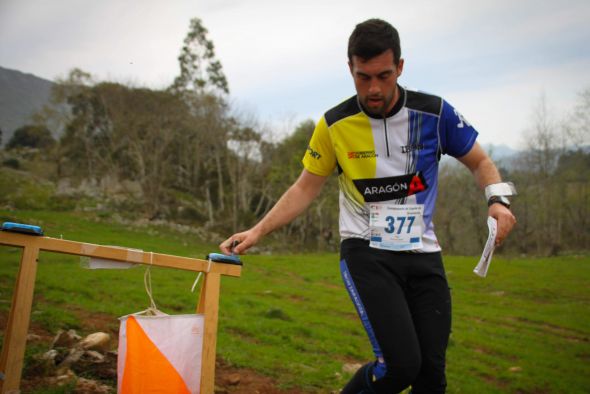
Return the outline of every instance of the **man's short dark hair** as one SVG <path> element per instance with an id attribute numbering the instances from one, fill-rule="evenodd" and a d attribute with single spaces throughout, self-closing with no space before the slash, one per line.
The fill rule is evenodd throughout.
<path id="1" fill-rule="evenodd" d="M 348 57 L 350 62 L 352 62 L 352 56 L 358 56 L 364 60 L 368 60 L 390 49 L 393 51 L 394 59 L 394 63 L 398 65 L 401 55 L 401 51 L 400 40 L 398 32 L 392 25 L 387 22 L 380 19 L 370 19 L 358 24 L 357 24 L 349 39 L 348 48 Z"/>

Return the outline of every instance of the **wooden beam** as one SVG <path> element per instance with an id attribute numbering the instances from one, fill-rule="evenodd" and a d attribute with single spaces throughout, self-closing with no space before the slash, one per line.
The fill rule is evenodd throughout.
<path id="1" fill-rule="evenodd" d="M 201 393 L 214 393 L 214 387 L 216 347 L 219 305 L 220 283 L 220 276 L 218 273 L 208 272 L 205 276 L 203 287 L 197 313 L 203 313 L 205 318 L 204 325 L 201 371 Z"/>
<path id="2" fill-rule="evenodd" d="M 4 380 L 0 380 L 0 394 L 18 393 L 19 389 L 33 297 L 38 255 L 40 251 L 44 251 L 99 258 L 103 259 L 201 272 L 205 272 L 197 313 L 203 313 L 205 317 L 204 326 L 201 374 L 201 393 L 206 394 L 213 393 L 214 387 L 216 344 L 219 304 L 220 284 L 221 275 L 237 277 L 241 275 L 241 265 L 210 263 L 206 260 L 143 251 L 134 249 L 85 243 L 53 238 L 0 231 L 0 245 L 20 247 L 24 249 L 15 287 L 0 359 L 0 373 L 4 373 Z"/>
<path id="3" fill-rule="evenodd" d="M 31 312 L 39 251 L 38 247 L 32 246 L 26 246 L 24 248 L 18 273 L 10 311 L 0 359 L 0 372 L 4 373 L 4 381 L 0 380 L 0 393 L 18 393 L 19 389 Z"/>
<path id="4" fill-rule="evenodd" d="M 179 269 L 194 271 L 198 272 L 207 271 L 209 264 L 207 260 L 156 253 L 140 251 L 135 249 L 101 245 L 71 241 L 47 237 L 41 237 L 15 233 L 0 231 L 0 245 L 23 247 L 27 245 L 38 247 L 39 250 L 44 251 L 99 258 L 124 262 L 128 262 L 140 264 L 150 264 L 156 266 Z M 223 275 L 238 277 L 241 275 L 241 266 L 237 265 L 228 264 L 212 263 L 209 271 Z"/>

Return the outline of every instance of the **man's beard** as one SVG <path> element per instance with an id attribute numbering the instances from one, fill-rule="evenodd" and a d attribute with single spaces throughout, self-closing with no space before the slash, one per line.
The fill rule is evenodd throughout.
<path id="1" fill-rule="evenodd" d="M 390 106 L 393 100 L 395 94 L 395 90 L 391 95 L 387 96 L 380 95 L 378 96 L 367 96 L 363 97 L 361 101 L 365 110 L 370 114 L 376 116 L 380 116 L 385 117 Z M 368 105 L 371 103 L 372 99 L 381 101 L 381 105 L 375 108 L 373 101 L 373 106 Z"/>

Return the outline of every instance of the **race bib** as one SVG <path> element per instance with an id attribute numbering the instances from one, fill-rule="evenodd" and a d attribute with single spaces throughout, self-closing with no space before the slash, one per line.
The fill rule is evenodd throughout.
<path id="1" fill-rule="evenodd" d="M 396 251 L 408 251 L 422 248 L 423 220 L 424 205 L 398 205 L 385 202 L 369 204 L 370 212 L 370 246 L 375 248 Z"/>

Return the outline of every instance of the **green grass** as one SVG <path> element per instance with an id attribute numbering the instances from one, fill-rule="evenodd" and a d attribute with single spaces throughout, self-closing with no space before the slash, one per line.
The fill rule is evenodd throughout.
<path id="1" fill-rule="evenodd" d="M 471 272 L 478 258 L 446 256 L 445 262 L 453 297 L 453 331 L 447 357 L 449 393 L 520 393 L 555 392 L 584 393 L 590 386 L 590 290 L 590 258 L 572 256 L 547 259 L 520 258 L 508 259 L 497 256 L 492 263 L 488 277 L 482 280 Z M 341 282 L 337 254 L 325 254 L 245 256 L 242 278 L 223 278 L 222 284 L 218 342 L 218 355 L 234 366 L 251 368 L 276 380 L 282 387 L 297 387 L 307 391 L 327 393 L 342 386 L 347 377 L 342 374 L 343 363 L 364 362 L 371 357 L 370 346 Z M 88 315 L 101 313 L 112 317 L 113 328 L 118 327 L 116 317 L 144 309 L 149 305 L 143 283 L 144 269 L 140 267 L 121 271 L 92 271 L 81 268 L 77 257 L 43 253 L 40 258 L 32 320 L 53 332 L 59 328 L 75 328 L 88 331 Z M 18 220 L 42 225 L 49 235 L 75 240 L 139 248 L 143 250 L 198 257 L 216 249 L 191 236 L 153 227 L 138 229 L 96 220 L 80 214 L 42 212 L 0 212 L 0 219 Z M 197 295 L 189 290 L 195 278 L 194 273 L 167 269 L 153 269 L 152 280 L 155 300 L 166 313 L 189 313 L 194 311 Z M 17 249 L 2 247 L 0 251 L 0 309 L 7 310 L 20 255 Z"/>

